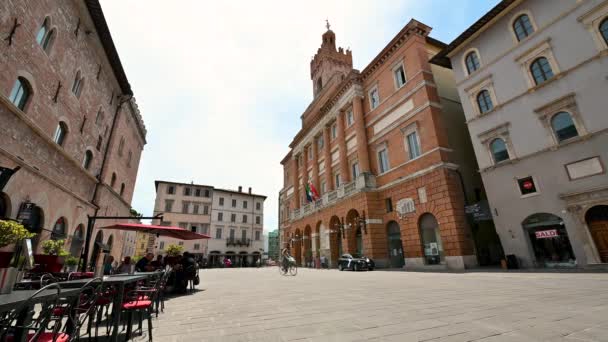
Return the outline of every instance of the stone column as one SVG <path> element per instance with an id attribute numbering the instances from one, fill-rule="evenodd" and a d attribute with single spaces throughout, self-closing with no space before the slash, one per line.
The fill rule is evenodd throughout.
<path id="1" fill-rule="evenodd" d="M 344 111 L 341 110 L 337 118 L 336 117 L 337 125 L 337 135 L 339 151 L 340 156 L 339 161 L 340 166 L 339 166 L 342 183 L 346 183 L 350 181 L 351 177 L 350 176 L 349 168 L 347 160 L 347 151 L 345 139 L 344 115 Z"/>
<path id="2" fill-rule="evenodd" d="M 361 173 L 369 173 L 370 171 L 369 156 L 366 131 L 364 119 L 364 115 L 362 105 L 362 98 L 359 96 L 355 96 L 353 99 L 353 113 L 355 122 L 354 122 L 356 134 L 357 142 L 357 153 L 358 161 Z"/>
<path id="3" fill-rule="evenodd" d="M 330 140 L 330 126 L 325 126 L 323 131 L 324 147 L 325 165 L 325 169 L 326 191 L 331 191 L 336 188 L 333 186 L 332 173 L 331 147 Z"/>
<path id="4" fill-rule="evenodd" d="M 293 185 L 294 193 L 293 191 L 294 201 L 294 209 L 296 209 L 300 207 L 300 200 L 298 176 L 299 172 L 297 164 L 297 156 L 292 156 L 291 162 L 292 166 L 291 168 L 292 172 Z"/>

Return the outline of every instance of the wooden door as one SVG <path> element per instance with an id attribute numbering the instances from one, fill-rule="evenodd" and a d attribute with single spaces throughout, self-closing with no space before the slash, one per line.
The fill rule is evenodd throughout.
<path id="1" fill-rule="evenodd" d="M 592 221 L 588 223 L 591 234 L 593 238 L 601 260 L 604 263 L 608 263 L 608 220 L 603 220 L 601 221 Z"/>

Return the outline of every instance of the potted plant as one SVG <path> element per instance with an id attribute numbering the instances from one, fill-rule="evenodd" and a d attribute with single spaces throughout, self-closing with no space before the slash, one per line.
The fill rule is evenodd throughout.
<path id="1" fill-rule="evenodd" d="M 69 255 L 71 256 L 67 256 L 65 259 L 64 265 L 66 266 L 66 271 L 69 272 L 75 272 L 76 270 L 80 259 L 77 257 L 73 256 Z"/>
<path id="2" fill-rule="evenodd" d="M 2 248 L 19 242 L 25 239 L 31 238 L 36 235 L 28 231 L 23 225 L 18 223 L 19 222 L 4 220 L 0 220 L 0 248 Z M 0 251 L 0 268 L 8 268 L 13 255 L 13 251 Z"/>
<path id="3" fill-rule="evenodd" d="M 179 258 L 182 254 L 184 249 L 183 246 L 181 246 L 172 244 L 167 246 L 166 251 L 167 254 L 165 260 L 166 264 L 171 265 L 175 264 Z"/>
<path id="4" fill-rule="evenodd" d="M 47 240 L 42 243 L 43 255 L 34 255 L 35 262 L 41 265 L 44 271 L 54 273 L 61 272 L 65 259 L 69 254 L 64 248 L 65 240 Z"/>

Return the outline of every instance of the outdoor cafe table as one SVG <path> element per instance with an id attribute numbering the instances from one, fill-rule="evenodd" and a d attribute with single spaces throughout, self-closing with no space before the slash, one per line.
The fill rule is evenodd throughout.
<path id="1" fill-rule="evenodd" d="M 17 307 L 32 297 L 38 290 L 21 290 L 19 291 L 14 291 L 9 294 L 0 294 L 0 315 Z M 41 291 L 36 297 L 32 299 L 32 304 L 36 304 L 41 303 L 57 295 L 58 291 L 55 289 Z M 69 297 L 77 295 L 81 289 L 77 288 L 70 288 L 68 289 L 61 289 L 60 297 Z M 31 308 L 25 308 L 24 312 L 20 316 L 17 325 L 24 326 L 30 315 Z M 22 334 L 16 338 L 15 341 L 24 341 L 27 334 Z"/>
<path id="2" fill-rule="evenodd" d="M 111 341 L 119 341 L 118 331 L 121 320 L 122 302 L 123 304 L 124 290 L 126 285 L 135 283 L 139 281 L 147 279 L 149 275 L 142 274 L 130 275 L 120 275 L 109 277 L 104 277 L 102 283 L 116 287 L 118 293 L 114 296 L 113 309 L 113 313 L 116 312 L 113 316 L 113 327 Z M 62 288 L 80 288 L 92 279 L 79 279 L 56 283 Z M 99 284 L 99 281 L 94 281 L 93 284 Z"/>

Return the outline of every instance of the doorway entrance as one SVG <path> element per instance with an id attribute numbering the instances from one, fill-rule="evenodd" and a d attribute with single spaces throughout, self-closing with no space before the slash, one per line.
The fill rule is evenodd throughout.
<path id="1" fill-rule="evenodd" d="M 388 222 L 387 229 L 388 255 L 389 255 L 389 266 L 395 268 L 402 268 L 404 265 L 403 246 L 402 244 L 400 227 L 398 223 L 394 221 Z"/>
<path id="2" fill-rule="evenodd" d="M 423 250 L 426 264 L 432 265 L 435 264 L 444 264 L 444 251 L 440 234 L 439 225 L 434 215 L 427 213 L 422 215 L 419 222 Z"/>
<path id="3" fill-rule="evenodd" d="M 608 263 L 608 205 L 599 205 L 593 207 L 588 210 L 585 216 L 585 219 L 593 239 L 602 263 Z"/>

